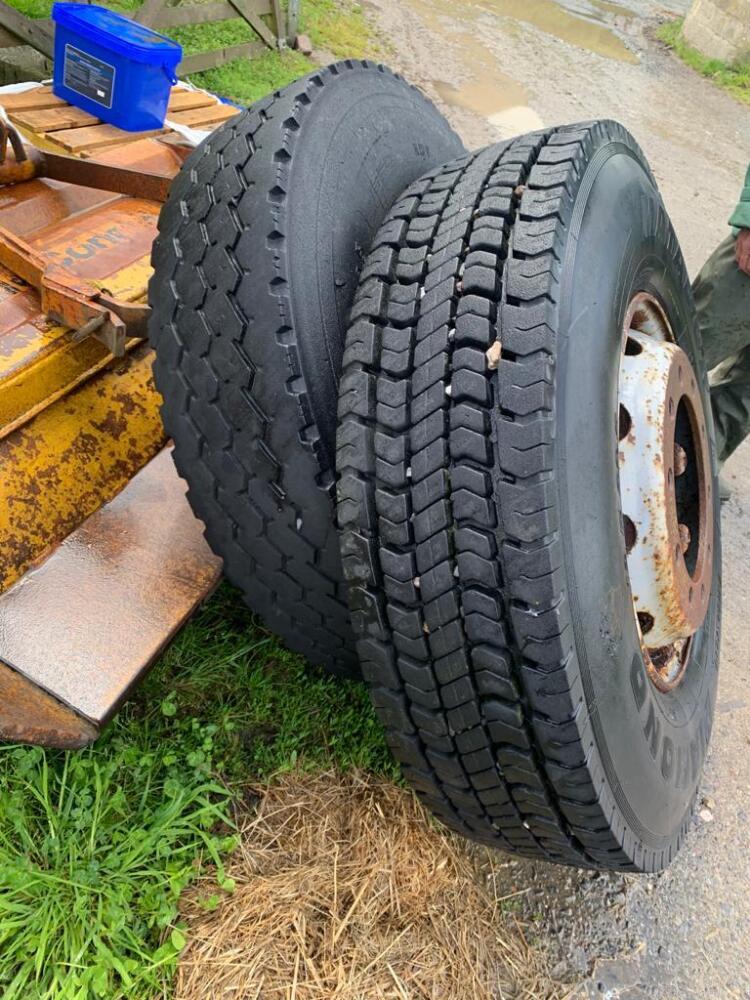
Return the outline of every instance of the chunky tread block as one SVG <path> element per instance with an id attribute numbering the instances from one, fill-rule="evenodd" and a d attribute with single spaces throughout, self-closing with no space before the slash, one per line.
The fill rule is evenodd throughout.
<path id="1" fill-rule="evenodd" d="M 208 543 L 223 559 L 226 576 L 242 590 L 248 603 L 291 648 L 336 674 L 360 673 L 351 635 L 334 514 L 335 401 L 347 316 L 360 275 L 361 291 L 350 317 L 356 327 L 345 350 L 347 366 L 372 364 L 377 357 L 396 381 L 405 374 L 416 308 L 415 291 L 426 270 L 427 237 L 436 224 L 442 196 L 429 195 L 434 208 L 415 233 L 408 232 L 430 184 L 426 178 L 404 191 L 420 174 L 462 152 L 460 141 L 426 97 L 381 65 L 351 60 L 317 71 L 266 98 L 220 127 L 190 155 L 173 183 L 154 245 L 150 337 L 156 353 L 155 380 L 164 400 L 162 413 L 179 472 L 188 481 L 190 503 L 205 524 Z M 353 376 L 343 388 L 360 417 L 371 420 L 378 406 L 392 430 L 403 426 L 403 401 L 386 392 L 384 383 Z M 395 440 L 366 470 L 401 484 L 398 444 Z M 360 452 L 365 428 L 352 425 L 346 449 Z M 397 248 L 407 239 L 418 245 L 400 255 Z M 387 223 L 378 229 L 387 205 L 395 204 Z"/>
<path id="2" fill-rule="evenodd" d="M 401 341 L 398 374 L 380 358 L 361 360 L 353 356 L 344 378 L 364 373 L 395 395 L 394 379 L 402 385 L 398 428 L 384 424 L 380 410 L 363 418 L 347 393 L 340 394 L 337 469 L 342 549 L 353 594 L 368 593 L 367 606 L 355 620 L 359 655 L 390 744 L 408 776 L 415 756 L 421 758 L 414 790 L 445 824 L 474 840 L 531 857 L 579 866 L 633 871 L 663 868 L 676 848 L 651 852 L 640 846 L 605 778 L 577 663 L 564 577 L 555 476 L 556 367 L 562 250 L 582 177 L 595 151 L 610 142 L 643 159 L 630 134 L 613 122 L 598 122 L 537 133 L 481 150 L 429 174 L 410 208 L 406 239 L 389 241 L 397 262 L 382 288 L 384 316 L 391 317 L 391 300 L 408 315 L 409 338 Z M 381 481 L 367 459 L 383 432 L 400 437 L 406 449 L 398 454 L 408 476 L 397 486 Z M 382 574 L 397 562 L 415 574 L 409 593 L 382 586 Z M 372 510 L 387 485 L 390 509 L 398 512 L 398 533 Z M 367 428 L 356 458 L 348 445 L 352 420 Z M 503 351 L 497 372 L 488 367 L 486 350 L 498 339 Z M 385 689 L 400 706 L 399 720 L 380 708 Z M 372 635 L 389 654 L 387 665 L 371 655 Z M 347 540 L 354 532 L 368 552 L 354 551 Z M 361 310 L 367 321 L 385 327 L 385 318 Z M 675 834 L 678 845 L 688 828 L 685 820 Z M 416 300 L 410 310 L 403 295 L 406 287 Z"/>

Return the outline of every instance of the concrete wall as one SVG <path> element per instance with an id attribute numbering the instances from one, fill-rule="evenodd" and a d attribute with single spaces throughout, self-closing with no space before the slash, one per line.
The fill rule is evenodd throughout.
<path id="1" fill-rule="evenodd" d="M 694 0 L 683 27 L 683 36 L 687 42 L 707 57 L 720 59 L 726 62 L 732 62 L 750 60 L 750 0 Z"/>
<path id="2" fill-rule="evenodd" d="M 29 46 L 19 45 L 0 49 L 0 86 L 17 82 L 43 80 L 52 76 L 52 63 L 39 52 Z"/>

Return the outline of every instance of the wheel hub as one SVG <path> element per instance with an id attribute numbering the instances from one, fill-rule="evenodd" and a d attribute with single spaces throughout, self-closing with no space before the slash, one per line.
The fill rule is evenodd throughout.
<path id="1" fill-rule="evenodd" d="M 688 642 L 704 621 L 710 597 L 713 555 L 713 532 L 710 455 L 705 417 L 696 377 L 688 357 L 675 343 L 666 317 L 654 298 L 642 293 L 635 297 L 626 316 L 624 345 L 619 382 L 619 470 L 627 561 L 634 606 L 648 670 L 656 686 L 667 691 L 678 685 L 686 666 Z"/>

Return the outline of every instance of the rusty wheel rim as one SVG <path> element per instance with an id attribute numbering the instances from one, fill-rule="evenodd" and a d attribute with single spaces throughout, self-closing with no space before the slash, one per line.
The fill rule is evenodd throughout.
<path id="1" fill-rule="evenodd" d="M 675 689 L 683 679 L 687 667 L 692 637 L 703 624 L 710 600 L 713 557 L 713 497 L 708 432 L 697 379 L 687 354 L 679 347 L 665 313 L 654 297 L 641 291 L 631 301 L 624 320 L 618 392 L 618 463 L 627 564 L 635 617 L 648 674 L 657 688 L 665 693 Z"/>

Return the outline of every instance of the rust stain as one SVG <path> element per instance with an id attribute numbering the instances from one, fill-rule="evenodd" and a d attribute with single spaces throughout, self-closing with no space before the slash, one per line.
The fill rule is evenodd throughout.
<path id="1" fill-rule="evenodd" d="M 112 275 L 149 254 L 156 234 L 159 206 L 139 199 L 119 198 L 103 206 L 98 206 L 86 213 L 63 221 L 49 229 L 38 232 L 30 242 L 47 259 L 80 278 L 102 280 Z"/>
<path id="2" fill-rule="evenodd" d="M 4 663 L 0 661 L 0 740 L 43 745 L 64 749 L 78 749 L 93 741 L 98 734 L 98 728 L 71 709 L 57 701 L 45 691 L 23 677 Z"/>
<path id="3" fill-rule="evenodd" d="M 218 581 L 222 562 L 208 550 L 201 523 L 193 516 L 185 497 L 185 484 L 177 476 L 169 450 L 162 450 L 111 502 L 104 504 L 43 561 L 29 571 L 19 583 L 0 596 L 0 660 L 10 664 L 25 680 L 47 692 L 99 727 L 110 717 L 135 682 Z M 29 714 L 31 724 L 39 729 L 32 710 Z"/>
<path id="4" fill-rule="evenodd" d="M 138 349 L 118 371 L 104 371 L 40 413 L 32 421 L 0 441 L 0 590 L 9 586 L 34 562 L 116 493 L 163 446 L 165 438 L 159 414 L 159 399 L 151 376 L 151 353 L 145 346 Z M 120 427 L 120 433 L 113 436 L 100 428 Z"/>

